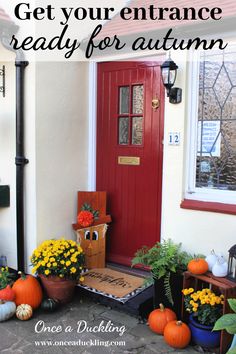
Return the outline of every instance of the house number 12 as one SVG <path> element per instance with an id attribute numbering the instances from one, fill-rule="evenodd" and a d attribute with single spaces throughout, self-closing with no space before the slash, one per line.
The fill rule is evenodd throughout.
<path id="1" fill-rule="evenodd" d="M 171 145 L 180 145 L 180 133 L 178 132 L 170 132 L 169 135 L 168 140 L 168 144 Z"/>

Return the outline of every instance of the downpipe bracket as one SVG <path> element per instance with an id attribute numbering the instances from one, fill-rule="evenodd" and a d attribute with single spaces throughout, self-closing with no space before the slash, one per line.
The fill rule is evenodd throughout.
<path id="1" fill-rule="evenodd" d="M 15 66 L 18 67 L 23 67 L 24 68 L 28 66 L 29 64 L 29 62 L 25 60 L 16 60 L 15 62 Z"/>
<path id="2" fill-rule="evenodd" d="M 29 163 L 29 160 L 26 158 L 21 156 L 17 156 L 16 158 L 15 156 L 15 162 L 16 166 L 24 166 Z"/>

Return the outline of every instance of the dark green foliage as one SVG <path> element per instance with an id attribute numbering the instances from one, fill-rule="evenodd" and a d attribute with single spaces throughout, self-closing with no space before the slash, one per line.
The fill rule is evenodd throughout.
<path id="1" fill-rule="evenodd" d="M 86 203 L 85 202 L 82 206 L 81 210 L 84 211 L 88 211 L 92 213 L 94 218 L 94 219 L 98 219 L 99 215 L 99 211 L 97 210 L 93 210 L 90 204 Z"/>
<path id="2" fill-rule="evenodd" d="M 187 265 L 189 261 L 194 257 L 181 249 L 181 243 L 175 244 L 171 239 L 167 239 L 162 242 L 158 242 L 150 249 L 145 246 L 136 252 L 135 256 L 132 261 L 132 266 L 139 264 L 150 267 L 150 270 L 152 274 L 152 279 L 148 282 L 164 277 L 165 294 L 169 302 L 173 305 L 173 301 L 171 289 L 170 284 L 170 273 L 182 273 L 187 269 Z"/>
<path id="3" fill-rule="evenodd" d="M 7 285 L 9 285 L 13 284 L 15 276 L 13 275 L 15 274 L 11 274 L 8 267 L 7 266 L 5 267 L 0 267 L 0 290 L 6 288 Z"/>

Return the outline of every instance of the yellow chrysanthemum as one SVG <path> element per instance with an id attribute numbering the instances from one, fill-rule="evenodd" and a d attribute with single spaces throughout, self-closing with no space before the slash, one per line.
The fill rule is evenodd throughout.
<path id="1" fill-rule="evenodd" d="M 45 275 L 49 275 L 50 274 L 50 270 L 47 269 L 44 271 Z"/>
<path id="2" fill-rule="evenodd" d="M 73 268 L 70 268 L 70 271 L 72 274 L 76 272 L 76 268 L 75 267 L 71 267 Z"/>

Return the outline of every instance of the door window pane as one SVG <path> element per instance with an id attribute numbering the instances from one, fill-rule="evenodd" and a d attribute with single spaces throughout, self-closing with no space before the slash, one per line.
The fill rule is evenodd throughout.
<path id="1" fill-rule="evenodd" d="M 128 114 L 129 112 L 129 102 L 130 88 L 127 86 L 122 86 L 124 87 L 120 87 L 119 92 L 119 114 Z"/>
<path id="2" fill-rule="evenodd" d="M 225 190 L 236 190 L 236 89 L 235 73 L 236 67 L 235 56 L 229 56 L 230 53 L 217 55 L 213 58 L 210 54 L 204 53 L 201 57 L 200 74 L 199 97 L 198 126 L 198 144 L 196 178 L 196 187 L 205 188 L 211 188 Z"/>
<path id="3" fill-rule="evenodd" d="M 120 145 L 127 145 L 129 142 L 129 119 L 128 117 L 122 118 L 124 117 L 120 117 L 119 120 L 119 136 L 118 140 Z"/>
<path id="4" fill-rule="evenodd" d="M 132 144 L 135 145 L 142 145 L 143 141 L 143 117 L 133 117 L 132 120 Z"/>
<path id="5" fill-rule="evenodd" d="M 143 85 L 137 85 L 133 86 L 132 104 L 132 113 L 135 114 L 141 114 L 143 113 L 143 109 L 144 97 Z"/>

